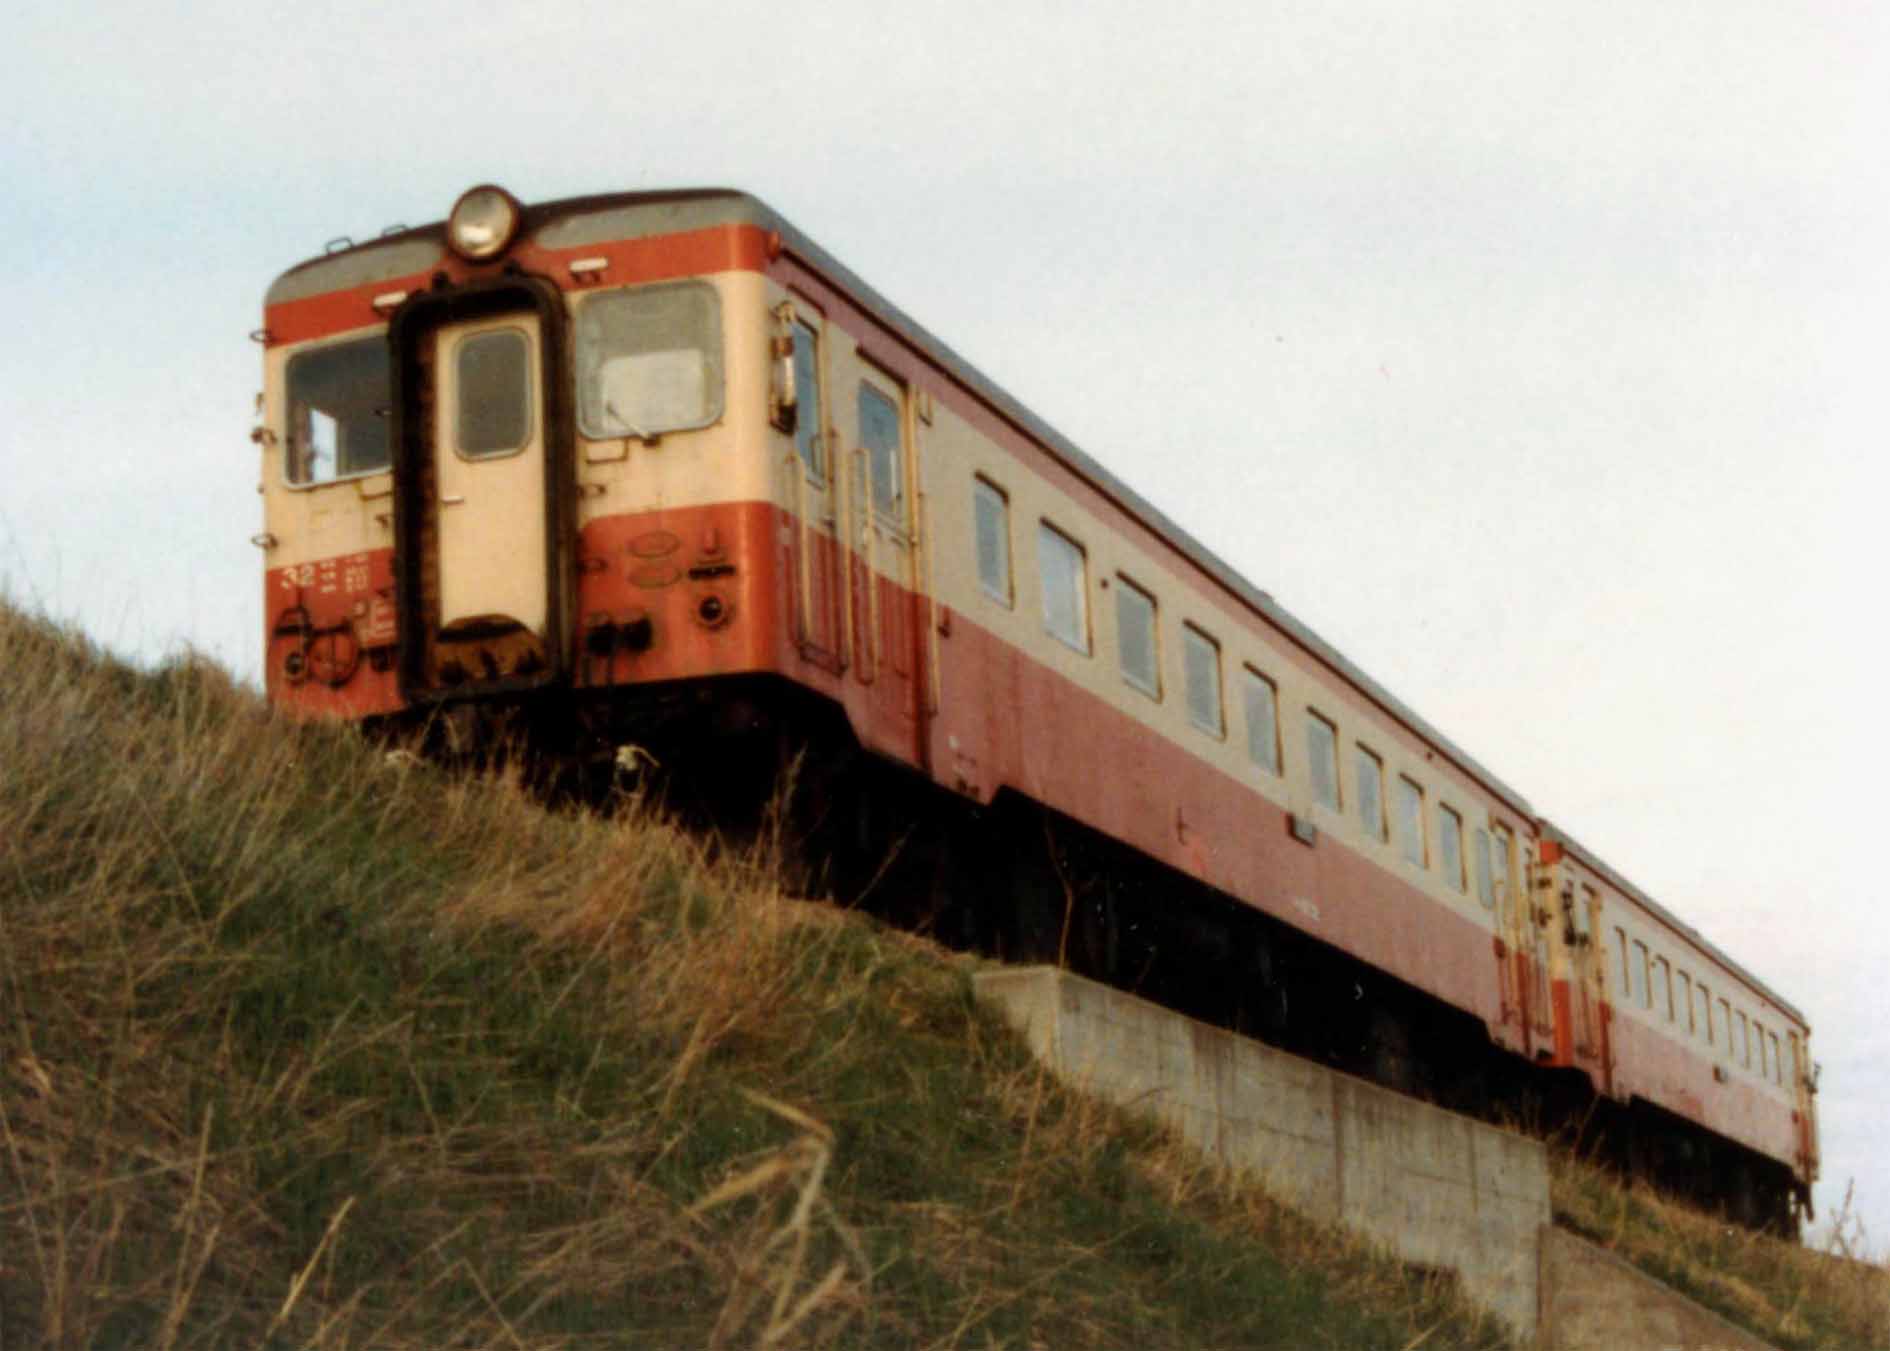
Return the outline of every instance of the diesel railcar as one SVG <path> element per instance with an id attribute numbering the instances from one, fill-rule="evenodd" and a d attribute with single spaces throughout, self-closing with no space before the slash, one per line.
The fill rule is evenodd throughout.
<path id="1" fill-rule="evenodd" d="M 793 750 L 829 835 L 904 853 L 900 893 L 925 893 L 932 923 L 999 953 L 1057 958 L 1328 1061 L 1468 1107 L 1550 1111 L 1595 1123 L 1669 1182 L 1762 1223 L 1793 1225 L 1819 1169 L 1809 1026 L 1789 1002 L 1543 817 L 1525 798 L 760 201 L 726 190 L 617 194 L 529 206 L 488 185 L 464 193 L 443 222 L 334 248 L 279 277 L 266 295 L 261 413 L 266 685 L 277 705 L 309 715 L 422 726 L 459 743 L 521 730 L 582 764 L 633 747 L 711 780 L 770 776 Z"/>

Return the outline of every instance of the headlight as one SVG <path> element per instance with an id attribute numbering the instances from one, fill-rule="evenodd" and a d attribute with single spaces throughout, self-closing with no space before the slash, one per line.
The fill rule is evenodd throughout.
<path id="1" fill-rule="evenodd" d="M 448 242 L 455 252 L 469 261 L 484 261 L 498 256 L 513 242 L 520 224 L 521 210 L 515 199 L 501 188 L 482 184 L 463 193 L 453 207 L 449 217 L 447 230 Z"/>

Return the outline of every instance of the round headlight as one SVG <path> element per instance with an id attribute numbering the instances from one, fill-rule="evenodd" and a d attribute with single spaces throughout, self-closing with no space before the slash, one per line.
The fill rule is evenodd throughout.
<path id="1" fill-rule="evenodd" d="M 495 186 L 482 185 L 469 190 L 458 199 L 449 216 L 447 232 L 448 242 L 456 253 L 471 261 L 483 261 L 499 256 L 512 242 L 520 225 L 521 209 L 510 194 Z"/>

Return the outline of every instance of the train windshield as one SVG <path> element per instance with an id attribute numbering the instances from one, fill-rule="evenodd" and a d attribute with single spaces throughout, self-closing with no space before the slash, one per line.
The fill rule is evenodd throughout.
<path id="1" fill-rule="evenodd" d="M 316 485 L 388 469 L 390 460 L 391 363 L 385 337 L 376 335 L 298 353 L 289 359 L 287 374 L 289 417 L 286 468 L 290 484 Z"/>
<path id="2" fill-rule="evenodd" d="M 707 426 L 720 418 L 723 401 L 723 356 L 719 298 L 711 285 L 699 282 L 661 284 L 596 295 L 584 301 L 577 315 L 576 368 L 579 421 L 583 435 L 595 439 L 652 435 Z"/>

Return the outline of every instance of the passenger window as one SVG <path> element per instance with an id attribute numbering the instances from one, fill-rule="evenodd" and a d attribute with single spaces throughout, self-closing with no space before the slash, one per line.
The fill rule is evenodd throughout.
<path id="1" fill-rule="evenodd" d="M 1728 999 L 1722 997 L 1719 1001 L 1719 1012 L 1720 1024 L 1724 1031 L 1723 1042 L 1727 1059 L 1732 1059 L 1734 1055 L 1734 1038 L 1732 1013 Z"/>
<path id="2" fill-rule="evenodd" d="M 1382 761 L 1376 754 L 1361 744 L 1355 747 L 1356 804 L 1360 821 L 1368 835 L 1376 841 L 1388 839 L 1383 791 L 1384 778 Z"/>
<path id="3" fill-rule="evenodd" d="M 1462 853 L 1462 817 L 1448 805 L 1439 804 L 1440 843 L 1440 859 L 1445 879 L 1454 890 L 1462 893 L 1467 889 Z"/>
<path id="4" fill-rule="evenodd" d="M 1224 736 L 1224 716 L 1218 642 L 1202 630 L 1188 624 L 1183 626 L 1184 673 L 1190 721 L 1196 727 L 1218 738 Z"/>
<path id="5" fill-rule="evenodd" d="M 1621 986 L 1621 995 L 1625 999 L 1630 996 L 1632 988 L 1629 948 L 1624 929 L 1617 926 L 1614 930 L 1622 975 Z"/>
<path id="6" fill-rule="evenodd" d="M 1671 967 L 1667 958 L 1657 958 L 1655 965 L 1655 992 L 1657 1002 L 1664 1003 L 1666 1018 L 1669 1022 L 1675 1021 Z"/>
<path id="7" fill-rule="evenodd" d="M 1756 1039 L 1759 1048 L 1760 1068 L 1761 1077 L 1770 1078 L 1770 1063 L 1766 1029 L 1761 1025 L 1755 1025 Z"/>
<path id="8" fill-rule="evenodd" d="M 1507 827 L 1498 825 L 1493 828 L 1492 842 L 1493 852 L 1492 866 L 1495 876 L 1495 898 L 1499 904 L 1507 897 L 1513 863 L 1513 838 Z"/>
<path id="9" fill-rule="evenodd" d="M 1336 754 L 1337 737 L 1334 725 L 1316 712 L 1307 710 L 1306 735 L 1313 793 L 1316 801 L 1335 811 L 1341 809 Z"/>
<path id="10" fill-rule="evenodd" d="M 1781 1057 L 1781 1045 L 1776 1033 L 1769 1033 L 1769 1038 L 1771 1047 L 1774 1083 L 1784 1086 L 1783 1063 Z"/>
<path id="11" fill-rule="evenodd" d="M 1679 989 L 1678 1000 L 1686 1015 L 1686 1032 L 1689 1037 L 1695 1036 L 1696 1027 L 1691 978 L 1689 974 L 1683 970 L 1678 972 Z"/>
<path id="12" fill-rule="evenodd" d="M 1742 1065 L 1749 1069 L 1752 1063 L 1750 1032 L 1747 1015 L 1742 1011 L 1737 1014 L 1738 1034 L 1737 1047 Z"/>
<path id="13" fill-rule="evenodd" d="M 295 353 L 287 364 L 288 422 L 284 474 L 291 485 L 312 486 L 387 469 L 390 465 L 391 362 L 386 338 L 377 335 Z"/>
<path id="14" fill-rule="evenodd" d="M 903 445 L 899 400 L 868 381 L 863 380 L 859 388 L 858 409 L 861 447 L 866 451 L 873 511 L 895 529 L 903 532 L 906 526 Z"/>
<path id="15" fill-rule="evenodd" d="M 1650 954 L 1646 944 L 1637 940 L 1634 944 L 1634 955 L 1630 973 L 1633 983 L 1633 1001 L 1648 1009 L 1652 1009 L 1652 991 L 1649 976 Z"/>
<path id="16" fill-rule="evenodd" d="M 1156 602 L 1152 596 L 1118 573 L 1117 578 L 1117 620 L 1119 663 L 1126 682 L 1154 699 L 1161 699 Z"/>
<path id="17" fill-rule="evenodd" d="M 1075 650 L 1087 655 L 1090 651 L 1087 611 L 1086 561 L 1083 547 L 1046 522 L 1042 522 L 1039 529 L 1038 550 L 1045 627 L 1047 632 Z"/>
<path id="18" fill-rule="evenodd" d="M 1280 753 L 1278 735 L 1276 688 L 1269 679 L 1249 667 L 1243 669 L 1243 693 L 1249 753 L 1254 762 L 1276 776 L 1280 771 Z"/>
<path id="19" fill-rule="evenodd" d="M 819 481 L 826 477 L 824 426 L 818 329 L 797 317 L 792 330 L 796 404 L 794 430 L 796 450 L 808 474 Z"/>
<path id="20" fill-rule="evenodd" d="M 576 323 L 575 364 L 580 432 L 590 439 L 651 436 L 710 425 L 721 416 L 723 401 L 723 359 L 720 300 L 712 285 L 690 281 L 598 293 L 580 303 Z"/>
<path id="21" fill-rule="evenodd" d="M 1495 902 L 1494 873 L 1491 854 L 1493 842 L 1489 831 L 1479 825 L 1473 833 L 1472 857 L 1479 902 L 1485 909 L 1493 909 Z"/>
<path id="22" fill-rule="evenodd" d="M 1399 845 L 1403 858 L 1408 862 L 1421 868 L 1429 866 L 1424 826 L 1424 790 L 1414 780 L 1401 775 L 1397 781 L 1396 819 Z"/>
<path id="23" fill-rule="evenodd" d="M 1699 987 L 1700 1022 L 1709 1046 L 1717 1045 L 1717 1040 L 1713 1015 L 1713 1000 L 1709 988 L 1702 982 Z"/>
<path id="24" fill-rule="evenodd" d="M 1011 550 L 1008 517 L 1008 501 L 1003 491 L 983 478 L 974 478 L 974 522 L 976 555 L 981 588 L 986 595 L 1008 608 L 1012 605 Z"/>

